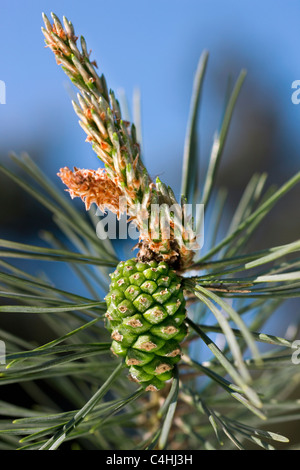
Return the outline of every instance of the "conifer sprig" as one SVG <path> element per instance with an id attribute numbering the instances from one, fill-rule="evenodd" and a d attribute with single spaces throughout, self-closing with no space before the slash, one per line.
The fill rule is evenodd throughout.
<path id="1" fill-rule="evenodd" d="M 78 38 L 75 34 L 73 24 L 64 17 L 63 25 L 56 15 L 52 13 L 52 24 L 44 13 L 43 16 L 45 26 L 42 30 L 47 45 L 53 52 L 57 62 L 80 92 L 77 96 L 78 101 L 72 103 L 75 111 L 79 118 L 79 123 L 87 135 L 87 141 L 91 143 L 94 150 L 105 166 L 106 173 L 118 190 L 120 198 L 123 198 L 119 208 L 110 207 L 117 215 L 126 211 L 131 220 L 135 222 L 140 232 L 139 255 L 141 259 L 149 259 L 165 260 L 181 268 L 188 266 L 193 259 L 193 252 L 190 246 L 195 242 L 191 222 L 187 221 L 183 209 L 178 203 L 172 189 L 163 184 L 159 179 L 153 182 L 141 160 L 141 150 L 137 138 L 135 125 L 123 120 L 120 105 L 113 91 L 108 89 L 104 75 L 96 73 L 97 63 L 90 58 L 85 39 L 80 37 L 81 51 L 77 46 Z M 91 174 L 92 170 L 82 170 L 80 175 L 77 168 L 72 176 L 69 169 L 65 168 L 60 171 L 59 175 L 70 190 L 73 197 L 78 195 L 85 200 L 89 199 L 101 206 L 105 206 L 100 197 L 96 198 L 94 180 L 90 185 L 86 179 L 84 196 L 74 189 L 74 181 L 80 177 L 82 181 L 86 172 Z M 151 205 L 162 206 L 163 216 L 151 215 Z M 111 193 L 106 195 L 102 192 L 103 200 L 108 199 Z"/>

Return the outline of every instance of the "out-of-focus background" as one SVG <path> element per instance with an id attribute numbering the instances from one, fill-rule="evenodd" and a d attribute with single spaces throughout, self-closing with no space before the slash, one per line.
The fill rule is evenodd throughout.
<path id="1" fill-rule="evenodd" d="M 56 174 L 61 166 L 98 168 L 99 162 L 79 125 L 71 104 L 75 91 L 62 70 L 57 66 L 52 52 L 46 48 L 41 30 L 43 10 L 49 17 L 51 11 L 72 21 L 77 34 L 84 36 L 101 73 L 105 74 L 109 86 L 121 97 L 125 94 L 131 107 L 134 90 L 138 89 L 141 96 L 143 140 L 143 158 L 152 177 L 159 175 L 178 194 L 180 190 L 182 155 L 194 75 L 199 57 L 203 50 L 209 50 L 209 61 L 203 90 L 199 125 L 200 147 L 200 174 L 204 174 L 215 130 L 219 127 L 229 77 L 235 80 L 242 68 L 247 69 L 247 77 L 238 100 L 218 177 L 218 185 L 229 188 L 228 212 L 233 211 L 244 188 L 254 172 L 268 172 L 268 184 L 281 184 L 299 170 L 300 146 L 300 105 L 292 103 L 292 83 L 300 78 L 299 28 L 300 4 L 298 0 L 266 0 L 262 2 L 258 0 L 190 0 L 114 1 L 92 0 L 85 2 L 70 0 L 0 0 L 0 80 L 4 81 L 6 89 L 6 104 L 0 104 L 0 163 L 10 166 L 9 152 L 27 152 L 57 185 L 60 189 L 64 189 Z M 39 243 L 38 230 L 49 228 L 52 223 L 47 212 L 0 173 L 0 237 L 28 243 Z M 299 237 L 299 187 L 290 193 L 273 210 L 253 241 L 254 250 L 290 242 Z M 269 333 L 278 333 L 278 325 L 283 327 L 299 315 L 299 303 L 292 299 L 270 326 Z M 65 268 L 49 263 L 47 273 L 65 288 L 78 289 L 65 273 Z M 33 271 L 38 268 L 24 261 L 22 266 Z"/>

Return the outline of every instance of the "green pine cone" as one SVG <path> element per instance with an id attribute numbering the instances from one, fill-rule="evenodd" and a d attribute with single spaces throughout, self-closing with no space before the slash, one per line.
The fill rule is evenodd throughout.
<path id="1" fill-rule="evenodd" d="M 184 322 L 186 315 L 185 301 L 180 278 L 165 262 L 140 262 L 133 258 L 124 262 L 120 262 L 111 277 L 110 291 L 106 297 L 107 308 L 106 317 L 106 325 L 111 334 L 112 342 L 111 351 L 124 359 L 130 373 L 130 379 L 139 383 L 144 386 L 146 390 L 155 391 L 162 389 L 167 381 L 173 378 L 174 366 L 181 358 L 181 348 L 179 343 L 183 340 L 187 333 L 187 328 Z"/>

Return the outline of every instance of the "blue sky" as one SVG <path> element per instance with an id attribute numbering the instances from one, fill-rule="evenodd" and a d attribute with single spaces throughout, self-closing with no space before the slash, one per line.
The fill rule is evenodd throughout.
<path id="1" fill-rule="evenodd" d="M 142 98 L 143 136 L 144 158 L 153 176 L 159 174 L 167 182 L 179 187 L 182 152 L 194 72 L 201 52 L 206 48 L 210 55 L 204 90 L 200 124 L 204 159 L 208 153 L 214 132 L 219 123 L 227 79 L 223 67 L 229 68 L 235 78 L 242 67 L 249 71 L 242 93 L 248 93 L 253 84 L 261 90 L 265 106 L 272 106 L 277 114 L 282 134 L 299 147 L 300 106 L 291 103 L 291 83 L 300 77 L 300 65 L 298 47 L 300 36 L 299 24 L 300 6 L 299 1 L 217 0 L 126 0 L 106 1 L 34 0 L 1 0 L 0 33 L 1 54 L 0 79 L 6 82 L 7 104 L 0 106 L 0 147 L 4 156 L 10 151 L 30 150 L 36 143 L 44 147 L 40 162 L 55 179 L 56 169 L 64 165 L 97 168 L 98 162 L 79 127 L 70 102 L 74 91 L 61 69 L 56 65 L 52 52 L 45 48 L 41 31 L 43 10 L 48 16 L 52 10 L 60 17 L 64 15 L 73 22 L 76 32 L 84 35 L 101 72 L 105 74 L 109 86 L 117 92 L 123 88 L 131 106 L 133 90 L 139 87 Z M 297 157 L 296 153 L 283 157 L 294 164 Z"/>

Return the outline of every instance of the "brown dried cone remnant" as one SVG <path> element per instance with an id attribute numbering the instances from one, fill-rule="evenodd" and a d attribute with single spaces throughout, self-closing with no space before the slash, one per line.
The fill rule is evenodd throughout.
<path id="1" fill-rule="evenodd" d="M 194 237 L 174 219 L 182 218 L 183 211 L 177 203 L 172 190 L 158 180 L 153 183 L 140 157 L 140 147 L 137 141 L 135 126 L 122 119 L 120 106 L 112 90 L 108 91 L 104 75 L 99 76 L 96 71 L 97 65 L 95 61 L 91 61 L 84 37 L 80 38 L 81 52 L 76 45 L 78 38 L 75 33 L 72 23 L 63 17 L 63 25 L 56 15 L 52 14 L 53 23 L 43 14 L 45 28 L 42 28 L 46 44 L 53 52 L 57 61 L 80 92 L 77 96 L 78 101 L 73 103 L 74 110 L 80 119 L 79 123 L 87 135 L 87 141 L 91 143 L 95 152 L 105 165 L 106 173 L 99 177 L 99 170 L 75 170 L 73 175 L 64 169 L 60 172 L 63 182 L 68 186 L 72 197 L 79 196 L 85 201 L 87 208 L 93 202 L 102 207 L 112 207 L 114 212 L 117 211 L 115 197 L 121 195 L 124 200 L 128 215 L 134 222 L 140 232 L 139 248 L 141 248 L 140 259 L 164 260 L 179 269 L 185 268 L 191 264 L 193 253 L 190 244 Z M 165 214 L 169 229 L 166 234 L 165 226 L 155 222 L 151 223 L 151 204 L 163 204 Z M 180 208 L 174 216 L 171 206 L 175 204 Z M 157 231 L 154 237 L 152 232 L 153 225 Z M 109 178 L 113 186 L 109 187 L 107 183 Z M 117 188 L 112 196 L 111 187 Z M 178 231 L 183 235 L 178 238 Z M 95 188 L 99 183 L 99 189 Z"/>

